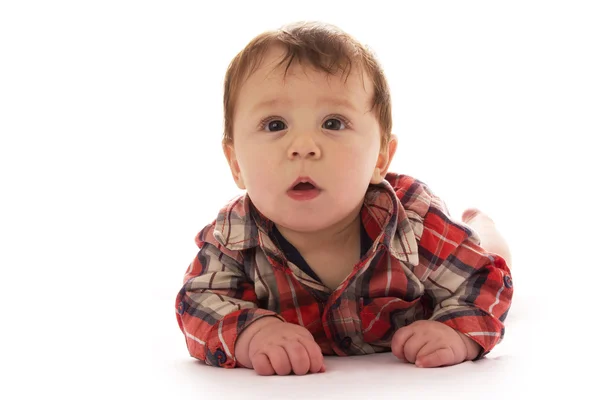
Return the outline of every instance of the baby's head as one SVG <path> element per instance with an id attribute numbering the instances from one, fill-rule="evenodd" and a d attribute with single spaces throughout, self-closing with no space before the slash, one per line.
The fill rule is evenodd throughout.
<path id="1" fill-rule="evenodd" d="M 368 184 L 378 184 L 383 180 L 396 149 L 396 137 L 391 134 L 392 118 L 389 88 L 381 67 L 371 52 L 346 33 L 333 26 L 319 23 L 297 23 L 256 36 L 232 61 L 225 77 L 224 100 L 225 126 L 223 148 L 237 186 L 245 190 L 258 210 L 277 224 L 296 231 L 308 232 L 322 229 L 340 222 L 359 212 Z M 317 187 L 316 191 L 293 190 L 294 184 L 301 177 L 310 178 Z"/>

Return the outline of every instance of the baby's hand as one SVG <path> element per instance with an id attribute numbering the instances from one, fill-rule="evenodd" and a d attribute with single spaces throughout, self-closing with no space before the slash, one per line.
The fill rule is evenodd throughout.
<path id="1" fill-rule="evenodd" d="M 260 375 L 289 375 L 292 371 L 297 375 L 303 375 L 309 372 L 325 372 L 323 356 L 320 348 L 309 331 L 302 326 L 281 322 L 265 326 L 254 335 L 248 346 L 248 355 L 253 369 Z"/>
<path id="2" fill-rule="evenodd" d="M 392 353 L 401 360 L 405 360 L 411 363 L 415 363 L 417 367 L 434 367 L 457 364 L 467 360 L 472 360 L 478 355 L 481 348 L 477 343 L 465 335 L 440 322 L 425 320 L 421 320 L 399 329 L 395 333 L 392 339 Z"/>

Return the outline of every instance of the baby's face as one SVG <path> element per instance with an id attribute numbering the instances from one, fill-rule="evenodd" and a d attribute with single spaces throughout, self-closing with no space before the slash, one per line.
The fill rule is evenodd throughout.
<path id="1" fill-rule="evenodd" d="M 284 80 L 285 65 L 273 70 L 283 53 L 274 48 L 266 56 L 261 66 L 241 87 L 236 103 L 236 110 L 233 117 L 234 143 L 230 149 L 225 149 L 236 182 L 240 188 L 245 189 L 258 210 L 278 225 L 300 232 L 316 231 L 332 225 L 359 210 L 369 183 L 379 183 L 381 179 L 375 171 L 380 149 L 380 128 L 374 113 L 370 111 L 373 97 L 373 86 L 370 79 L 355 66 L 347 81 L 342 77 L 334 76 L 294 63 L 288 70 Z M 298 177 L 310 177 L 320 190 L 303 192 L 290 190 Z"/>

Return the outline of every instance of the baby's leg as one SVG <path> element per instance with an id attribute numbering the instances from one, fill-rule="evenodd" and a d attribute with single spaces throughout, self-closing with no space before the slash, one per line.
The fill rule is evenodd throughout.
<path id="1" fill-rule="evenodd" d="M 489 252 L 497 254 L 504 258 L 509 268 L 512 268 L 512 263 L 510 251 L 507 243 L 497 229 L 492 219 L 488 216 L 479 210 L 471 207 L 463 212 L 462 219 L 468 226 L 475 230 L 481 239 L 480 246 Z"/>

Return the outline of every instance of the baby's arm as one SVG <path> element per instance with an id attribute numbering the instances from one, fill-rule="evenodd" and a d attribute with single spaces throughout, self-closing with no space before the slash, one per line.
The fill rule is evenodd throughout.
<path id="1" fill-rule="evenodd" d="M 419 264 L 412 269 L 424 285 L 425 294 L 434 306 L 433 313 L 428 321 L 419 321 L 397 330 L 392 341 L 392 351 L 398 357 L 423 366 L 434 366 L 455 364 L 463 361 L 481 358 L 503 339 L 504 331 L 504 322 L 511 304 L 513 290 L 510 271 L 503 257 L 480 247 L 478 235 L 467 227 L 449 219 L 449 214 L 442 201 L 430 192 L 426 187 L 422 187 L 426 193 L 420 195 L 431 199 L 428 211 L 423 215 L 422 225 L 417 224 L 416 228 L 419 238 Z"/>
<path id="2" fill-rule="evenodd" d="M 274 312 L 258 308 L 256 295 L 252 283 L 245 274 L 241 261 L 241 255 L 226 249 L 212 239 L 212 227 L 206 227 L 198 236 L 196 242 L 199 248 L 198 254 L 193 260 L 185 274 L 183 286 L 177 296 L 176 302 L 177 312 L 176 317 L 185 338 L 190 355 L 204 361 L 209 365 L 231 368 L 236 367 L 235 344 L 239 333 L 256 321 L 267 316 L 281 318 Z"/>
<path id="3" fill-rule="evenodd" d="M 316 372 L 322 369 L 323 358 L 319 347 L 308 330 L 304 327 L 287 323 L 275 312 L 259 308 L 253 283 L 245 273 L 241 253 L 225 249 L 212 237 L 212 227 L 208 226 L 198 235 L 196 242 L 200 249 L 185 274 L 184 285 L 177 297 L 177 318 L 180 328 L 184 334 L 190 355 L 204 361 L 209 365 L 231 368 L 238 366 L 253 368 L 261 375 L 280 374 L 289 374 L 292 369 L 298 375 L 309 371 Z M 273 346 L 264 343 L 278 343 Z M 296 338 L 290 341 L 285 338 Z M 298 343 L 303 345 L 299 348 Z"/>
<path id="4" fill-rule="evenodd" d="M 434 306 L 433 314 L 428 321 L 418 321 L 395 332 L 392 342 L 392 352 L 399 358 L 424 367 L 431 367 L 456 364 L 466 360 L 473 360 L 483 357 L 502 339 L 504 332 L 503 322 L 506 317 L 512 297 L 512 284 L 509 270 L 503 258 L 485 251 L 473 241 L 473 236 L 465 234 L 460 240 L 460 227 L 451 224 L 447 229 L 448 236 L 443 236 L 432 227 L 442 227 L 440 220 L 429 226 L 426 220 L 420 247 L 420 264 L 415 270 L 421 272 L 430 271 L 423 281 L 426 296 L 430 298 Z M 436 260 L 444 260 L 439 266 L 435 266 Z M 444 254 L 444 248 L 448 251 L 453 248 L 450 254 Z M 437 255 L 433 249 L 438 249 Z M 451 243 L 458 243 L 457 247 Z"/>

